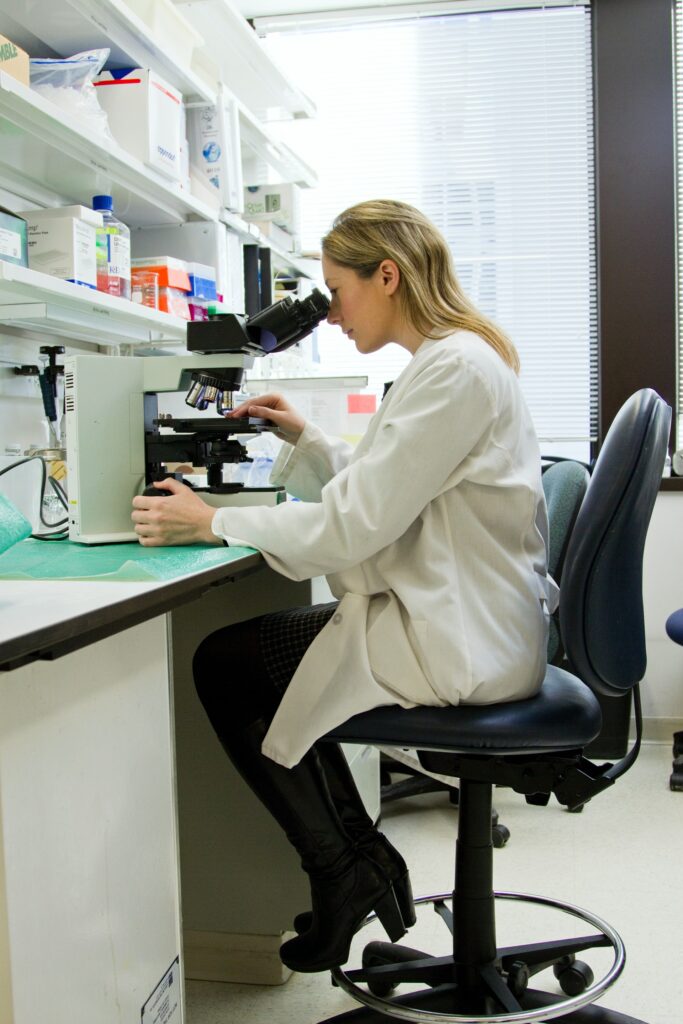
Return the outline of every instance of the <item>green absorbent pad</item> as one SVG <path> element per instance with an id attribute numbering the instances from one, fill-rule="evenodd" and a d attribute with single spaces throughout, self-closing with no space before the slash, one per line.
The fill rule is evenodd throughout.
<path id="1" fill-rule="evenodd" d="M 4 495 L 0 493 L 0 553 L 4 552 L 31 534 L 31 525 L 22 514 Z"/>
<path id="2" fill-rule="evenodd" d="M 0 555 L 0 580 L 85 580 L 139 582 L 166 581 L 229 562 L 254 553 L 253 548 L 194 545 L 171 547 L 144 547 L 136 543 L 109 544 L 89 546 L 63 541 L 42 541 L 28 538 Z"/>

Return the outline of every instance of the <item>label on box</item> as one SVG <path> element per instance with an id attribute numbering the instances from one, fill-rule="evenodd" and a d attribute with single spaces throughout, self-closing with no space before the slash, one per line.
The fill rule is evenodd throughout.
<path id="1" fill-rule="evenodd" d="M 0 257 L 21 260 L 22 250 L 22 239 L 20 234 L 0 227 Z"/>

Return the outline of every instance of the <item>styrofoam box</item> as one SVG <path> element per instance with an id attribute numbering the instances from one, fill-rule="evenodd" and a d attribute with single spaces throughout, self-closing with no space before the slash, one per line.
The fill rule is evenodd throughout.
<path id="1" fill-rule="evenodd" d="M 107 114 L 111 132 L 115 139 L 124 149 L 167 177 L 179 182 L 181 175 L 182 94 L 150 69 L 135 68 L 122 71 L 104 71 L 95 80 L 98 101 Z"/>
<path id="2" fill-rule="evenodd" d="M 205 42 L 203 37 L 170 0 L 126 0 L 127 6 L 145 22 L 155 40 L 177 64 L 186 67 L 190 65 L 194 50 L 202 46 Z"/>

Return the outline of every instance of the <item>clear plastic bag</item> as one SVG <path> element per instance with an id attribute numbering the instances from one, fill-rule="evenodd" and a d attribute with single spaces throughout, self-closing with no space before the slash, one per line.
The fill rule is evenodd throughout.
<path id="1" fill-rule="evenodd" d="M 86 51 L 64 58 L 30 58 L 30 82 L 33 89 L 66 112 L 78 118 L 82 125 L 91 131 L 111 138 L 106 112 L 100 107 L 93 81 L 102 69 L 110 54 L 108 47 L 96 50 Z"/>

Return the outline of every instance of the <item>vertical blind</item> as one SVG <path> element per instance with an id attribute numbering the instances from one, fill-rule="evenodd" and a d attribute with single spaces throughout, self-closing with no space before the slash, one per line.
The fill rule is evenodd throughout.
<path id="1" fill-rule="evenodd" d="M 677 237 L 677 308 L 676 312 L 677 330 L 677 367 L 678 421 L 676 425 L 675 448 L 680 448 L 683 444 L 683 239 L 682 235 L 683 217 L 683 0 L 675 0 L 674 31 L 675 140 L 675 157 Z"/>
<path id="2" fill-rule="evenodd" d="M 585 458 L 597 424 L 597 293 L 596 282 L 590 9 L 584 2 L 565 6 L 385 19 L 357 24 L 340 19 L 329 25 L 270 32 L 265 42 L 277 60 L 317 103 L 317 119 L 281 125 L 285 139 L 319 172 L 319 188 L 303 192 L 303 249 L 316 252 L 335 215 L 351 204 L 370 198 L 393 198 L 416 205 L 439 226 L 451 248 L 461 284 L 474 303 L 506 330 L 520 352 L 522 384 L 545 452 Z M 324 325 L 319 334 L 320 365 L 326 374 L 368 374 L 371 388 L 381 395 L 382 384 L 396 376 L 410 357 L 394 344 L 373 356 L 361 356 L 339 331 Z"/>

